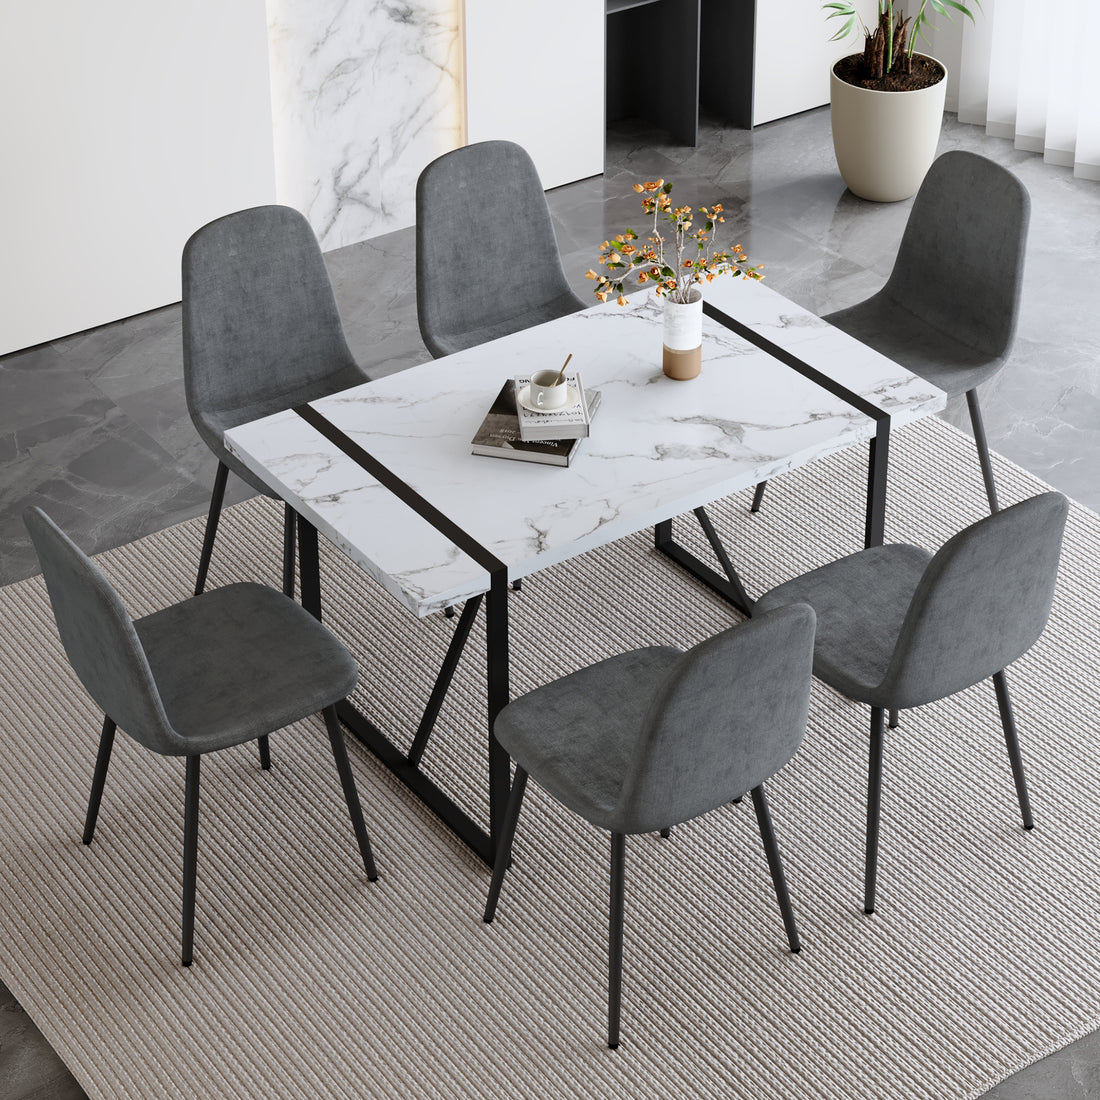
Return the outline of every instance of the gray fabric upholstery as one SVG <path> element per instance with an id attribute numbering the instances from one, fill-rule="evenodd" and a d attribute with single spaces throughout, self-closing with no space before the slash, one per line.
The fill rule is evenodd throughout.
<path id="1" fill-rule="evenodd" d="M 101 570 L 38 508 L 30 508 L 23 514 L 40 560 L 59 632 L 71 665 L 91 697 L 120 728 L 151 751 L 167 755 L 192 755 L 247 742 L 298 720 L 346 697 L 357 682 L 357 666 L 343 645 L 309 613 L 279 592 L 259 584 L 235 584 L 182 602 L 133 622 Z"/>
<path id="2" fill-rule="evenodd" d="M 132 622 L 116 592 L 97 567 L 40 508 L 27 508 L 23 517 L 39 559 L 62 643 L 72 668 L 96 704 L 120 726 L 149 747 L 164 753 L 187 752 L 184 744 L 168 720 L 143 649 Z"/>
<path id="3" fill-rule="evenodd" d="M 683 653 L 668 647 L 652 647 L 628 652 L 571 674 L 513 701 L 499 715 L 493 728 L 502 745 L 519 764 L 561 803 L 600 827 L 627 834 L 658 830 L 696 817 L 762 784 L 793 756 L 805 733 L 811 678 L 814 614 L 807 606 L 785 608 L 737 626 Z"/>
<path id="4" fill-rule="evenodd" d="M 531 158 L 522 147 L 508 141 L 488 141 L 459 148 L 433 161 L 421 173 L 416 188 L 416 284 L 418 320 L 423 341 L 436 358 L 581 310 L 587 305 L 572 292 L 563 272 L 545 194 Z"/>
<path id="5" fill-rule="evenodd" d="M 1065 496 L 1054 492 L 1042 494 L 978 521 L 946 542 L 934 556 L 913 546 L 895 545 L 869 549 L 813 571 L 773 589 L 757 602 L 757 611 L 768 611 L 792 602 L 806 602 L 815 608 L 818 618 L 814 673 L 842 693 L 872 706 L 896 710 L 921 705 L 963 690 L 998 672 L 1025 653 L 1040 636 L 1049 617 L 1068 506 Z"/>
<path id="6" fill-rule="evenodd" d="M 206 752 L 242 743 L 282 728 L 349 696 L 357 681 L 357 665 L 348 651 L 320 622 L 299 605 L 269 587 L 254 583 L 239 583 L 212 590 L 137 620 L 135 625 L 169 721 L 193 752 Z"/>
<path id="7" fill-rule="evenodd" d="M 1015 334 L 1031 199 L 1022 183 L 1008 170 L 977 154 L 956 150 L 943 153 L 931 166 L 916 196 L 891 274 L 884 288 L 867 300 L 824 317 L 831 323 L 954 396 L 975 388 L 1002 367 Z"/>
<path id="8" fill-rule="evenodd" d="M 289 207 L 270 205 L 243 210 L 221 217 L 197 230 L 186 243 L 182 257 L 184 370 L 187 402 L 196 429 L 215 455 L 254 488 L 271 496 L 271 491 L 225 450 L 221 439 L 226 429 L 370 380 L 349 351 L 325 264 L 316 237 L 304 216 Z"/>

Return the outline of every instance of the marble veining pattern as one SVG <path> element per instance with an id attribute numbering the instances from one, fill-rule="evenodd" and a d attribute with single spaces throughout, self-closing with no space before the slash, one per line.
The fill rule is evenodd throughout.
<path id="1" fill-rule="evenodd" d="M 872 436 L 874 420 L 708 318 L 704 326 L 704 371 L 691 383 L 671 382 L 660 373 L 661 309 L 649 291 L 632 296 L 628 306 L 604 305 L 315 402 L 316 409 L 505 563 L 513 580 Z M 232 430 L 225 437 L 231 450 L 285 494 L 379 581 L 421 615 L 487 588 L 488 575 L 290 411 Z M 587 389 L 600 388 L 603 404 L 575 465 L 565 469 L 472 456 L 469 442 L 503 380 L 531 369 L 533 356 L 547 365 L 560 363 L 570 351 Z M 898 423 L 942 409 L 944 394 L 757 283 L 732 284 L 714 297 L 719 307 L 866 397 L 884 394 Z"/>
<path id="2" fill-rule="evenodd" d="M 413 223 L 416 178 L 427 162 L 460 144 L 462 127 L 459 0 L 375 0 L 363 4 L 344 0 L 268 0 L 277 198 L 306 214 L 325 249 L 334 249 Z"/>

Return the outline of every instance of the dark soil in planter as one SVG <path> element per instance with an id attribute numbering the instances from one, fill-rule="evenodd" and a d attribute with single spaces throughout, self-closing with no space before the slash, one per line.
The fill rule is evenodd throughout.
<path id="1" fill-rule="evenodd" d="M 904 91 L 917 90 L 935 85 L 945 77 L 945 71 L 940 63 L 921 55 L 913 54 L 911 74 L 896 70 L 879 79 L 870 78 L 863 53 L 856 53 L 841 59 L 834 65 L 834 71 L 839 79 L 852 85 L 878 91 Z"/>

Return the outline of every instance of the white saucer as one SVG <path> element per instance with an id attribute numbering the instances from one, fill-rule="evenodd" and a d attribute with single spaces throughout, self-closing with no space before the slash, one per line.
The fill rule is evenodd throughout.
<path id="1" fill-rule="evenodd" d="M 541 408 L 529 402 L 530 386 L 526 385 L 521 388 L 516 395 L 518 403 L 524 408 L 532 412 L 550 414 L 564 411 L 574 407 L 580 402 L 580 396 L 575 388 L 566 384 L 567 393 L 566 400 L 562 405 L 552 409 Z"/>

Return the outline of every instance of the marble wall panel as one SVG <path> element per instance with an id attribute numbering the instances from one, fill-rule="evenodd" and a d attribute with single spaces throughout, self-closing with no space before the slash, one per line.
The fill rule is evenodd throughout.
<path id="1" fill-rule="evenodd" d="M 413 224 L 415 186 L 420 170 L 432 159 L 462 143 L 461 0 L 268 0 L 277 200 L 304 211 L 326 251 Z"/>

